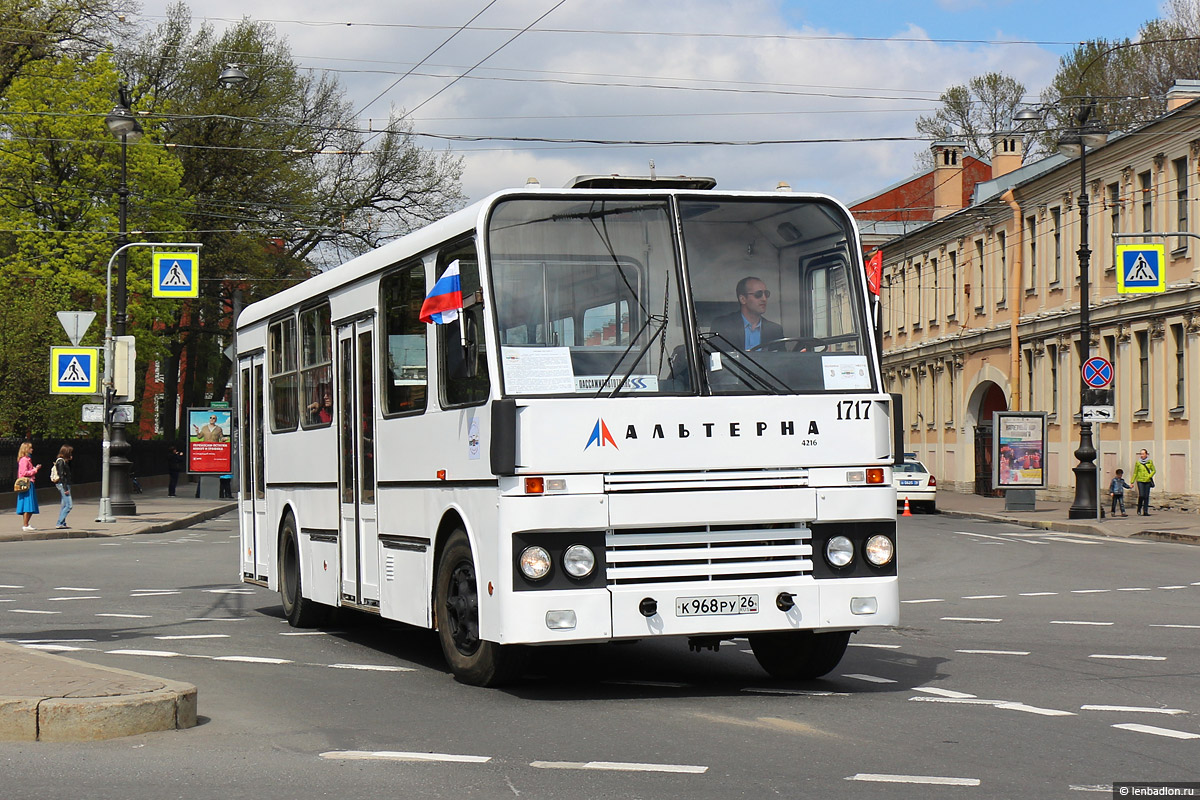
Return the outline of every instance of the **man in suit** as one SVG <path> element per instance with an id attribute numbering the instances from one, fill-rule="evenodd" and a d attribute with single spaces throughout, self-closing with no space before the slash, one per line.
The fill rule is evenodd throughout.
<path id="1" fill-rule="evenodd" d="M 736 292 L 739 305 L 739 310 L 715 318 L 711 325 L 712 332 L 717 333 L 726 347 L 731 346 L 745 351 L 784 338 L 782 326 L 765 318 L 770 293 L 763 280 L 749 275 L 738 282 Z"/>

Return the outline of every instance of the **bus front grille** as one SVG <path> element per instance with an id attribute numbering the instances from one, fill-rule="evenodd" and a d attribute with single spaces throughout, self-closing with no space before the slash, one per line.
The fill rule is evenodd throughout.
<path id="1" fill-rule="evenodd" d="M 628 585 L 688 581 L 727 581 L 797 577 L 812 574 L 811 532 L 805 525 L 721 526 L 714 525 L 671 529 L 620 529 L 608 531 L 606 535 L 607 580 L 609 585 Z"/>

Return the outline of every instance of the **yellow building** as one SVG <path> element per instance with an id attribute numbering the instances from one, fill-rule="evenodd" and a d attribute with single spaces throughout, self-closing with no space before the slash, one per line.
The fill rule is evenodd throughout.
<path id="1" fill-rule="evenodd" d="M 991 492 L 991 411 L 1030 410 L 1048 414 L 1045 498 L 1070 500 L 1074 495 L 1083 360 L 1100 354 L 1114 364 L 1115 420 L 1092 425 L 1103 506 L 1114 470 L 1122 467 L 1128 480 L 1138 450 L 1147 449 L 1158 469 L 1152 503 L 1196 510 L 1200 502 L 1200 239 L 1150 234 L 1200 229 L 1189 206 L 1200 194 L 1200 82 L 1188 80 L 1171 90 L 1165 115 L 1086 153 L 1090 260 L 1090 338 L 1085 355 L 1080 345 L 1079 222 L 1080 162 L 1057 155 L 1021 167 L 1021 136 L 1007 133 L 994 136 L 993 178 L 976 184 L 969 205 L 946 209 L 948 191 L 933 200 L 932 220 L 885 241 L 882 284 L 884 369 L 888 390 L 903 394 L 908 450 L 916 452 L 943 485 L 962 491 Z M 1164 293 L 1118 294 L 1115 244 L 1166 243 Z M 950 165 L 963 163 L 962 142 L 935 143 L 936 187 L 962 185 Z M 877 213 L 863 222 L 864 236 L 886 230 L 886 221 Z M 1116 240 L 1113 233 L 1148 235 Z"/>

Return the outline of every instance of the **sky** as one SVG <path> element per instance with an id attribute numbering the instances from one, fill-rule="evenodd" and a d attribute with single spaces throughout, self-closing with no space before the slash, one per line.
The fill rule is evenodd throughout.
<path id="1" fill-rule="evenodd" d="M 362 125 L 378 129 L 393 110 L 408 114 L 421 147 L 451 150 L 464 158 L 463 190 L 473 200 L 535 178 L 545 187 L 565 186 L 576 175 L 612 174 L 655 175 L 707 175 L 727 190 L 771 190 L 784 181 L 797 191 L 823 192 L 849 204 L 915 173 L 915 154 L 929 145 L 916 137 L 915 118 L 933 112 L 943 90 L 993 70 L 1021 80 L 1034 102 L 1074 43 L 1089 39 L 1135 37 L 1141 24 L 1164 14 L 1160 3 L 1143 0 L 913 0 L 602 0 L 342 0 L 338 3 L 310 0 L 207 0 L 191 6 L 193 19 L 220 28 L 243 17 L 273 23 L 301 67 L 330 71 L 341 81 Z M 161 23 L 168 0 L 143 0 L 142 25 Z"/>

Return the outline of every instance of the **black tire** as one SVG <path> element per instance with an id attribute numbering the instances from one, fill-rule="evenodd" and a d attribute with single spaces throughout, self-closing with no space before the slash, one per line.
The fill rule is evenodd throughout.
<path id="1" fill-rule="evenodd" d="M 279 590 L 285 616 L 292 627 L 302 628 L 317 627 L 326 620 L 329 607 L 317 603 L 303 596 L 297 531 L 294 518 L 289 514 L 284 521 L 280 537 L 279 558 Z"/>
<path id="2" fill-rule="evenodd" d="M 453 532 L 448 540 L 439 560 L 436 579 L 435 612 L 439 641 L 448 665 L 457 680 L 466 684 L 489 687 L 503 684 L 520 676 L 524 665 L 524 653 L 517 647 L 484 640 L 479 637 L 479 593 L 472 552 L 466 533 L 460 529 Z"/>
<path id="3" fill-rule="evenodd" d="M 811 680 L 825 675 L 836 667 L 846 651 L 850 635 L 850 631 L 818 633 L 810 631 L 790 631 L 749 635 L 749 641 L 756 659 L 772 677 L 785 680 Z"/>

